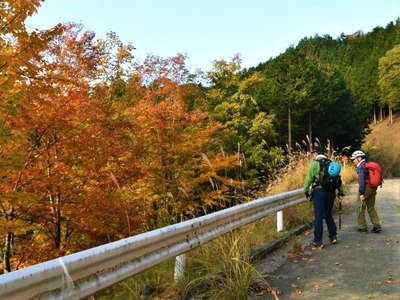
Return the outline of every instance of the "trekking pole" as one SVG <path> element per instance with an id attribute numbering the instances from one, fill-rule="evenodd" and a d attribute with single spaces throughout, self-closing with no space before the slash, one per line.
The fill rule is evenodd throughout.
<path id="1" fill-rule="evenodd" d="M 341 229 L 342 221 L 342 201 L 340 197 L 339 202 L 339 230 Z"/>

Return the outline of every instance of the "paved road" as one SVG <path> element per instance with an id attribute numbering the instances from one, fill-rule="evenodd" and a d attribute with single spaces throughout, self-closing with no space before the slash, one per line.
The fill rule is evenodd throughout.
<path id="1" fill-rule="evenodd" d="M 278 299 L 344 299 L 348 300 L 359 299 L 400 299 L 400 179 L 386 180 L 383 188 L 378 190 L 377 203 L 377 211 L 382 222 L 383 232 L 379 234 L 371 233 L 360 233 L 356 231 L 356 217 L 354 195 L 349 203 L 353 208 L 344 216 L 342 229 L 338 234 L 339 243 L 335 245 L 326 244 L 323 250 L 312 250 L 309 246 L 305 247 L 304 252 L 295 257 L 288 257 L 286 263 L 265 278 L 273 288 L 279 289 L 282 293 Z M 257 300 L 274 299 L 271 294 L 252 298 Z M 312 233 L 308 237 L 308 242 L 312 241 Z M 327 242 L 327 233 L 324 231 L 324 238 Z"/>

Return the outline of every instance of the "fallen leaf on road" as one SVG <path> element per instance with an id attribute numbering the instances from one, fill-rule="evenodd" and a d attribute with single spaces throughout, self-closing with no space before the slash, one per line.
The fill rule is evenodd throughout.
<path id="1" fill-rule="evenodd" d="M 315 262 L 317 260 L 313 258 L 311 258 L 307 260 L 309 261 L 307 262 Z"/>
<path id="2" fill-rule="evenodd" d="M 297 264 L 300 262 L 297 260 L 293 260 L 292 263 Z"/>
<path id="3" fill-rule="evenodd" d="M 343 247 L 347 249 L 351 247 L 347 245 Z"/>
<path id="4" fill-rule="evenodd" d="M 387 243 L 393 242 L 394 239 L 391 237 L 386 237 L 388 238 L 384 238 L 383 241 Z"/>
<path id="5" fill-rule="evenodd" d="M 291 287 L 294 288 L 298 288 L 298 285 L 294 284 L 291 284 Z"/>
<path id="6" fill-rule="evenodd" d="M 382 282 L 381 281 L 380 281 L 373 282 L 373 285 L 378 286 L 378 285 L 382 285 Z"/>
<path id="7" fill-rule="evenodd" d="M 262 296 L 266 294 L 268 294 L 271 292 L 268 290 L 260 290 L 256 292 L 254 292 L 255 297 L 256 296 Z"/>
<path id="8" fill-rule="evenodd" d="M 261 296 L 272 292 L 272 291 L 268 284 L 264 283 L 266 282 L 262 280 L 258 280 L 252 285 L 251 290 L 252 294 L 256 296 Z"/>
<path id="9" fill-rule="evenodd" d="M 337 286 L 337 284 L 335 283 L 329 283 L 328 286 L 333 288 Z"/>
<path id="10" fill-rule="evenodd" d="M 376 296 L 370 295 L 368 297 L 369 299 L 376 298 Z"/>
<path id="11" fill-rule="evenodd" d="M 287 257 L 290 258 L 294 258 L 298 257 L 303 253 L 299 251 L 295 252 L 288 253 Z"/>
<path id="12" fill-rule="evenodd" d="M 339 266 L 343 266 L 343 264 L 342 263 L 336 262 L 335 265 Z"/>
<path id="13" fill-rule="evenodd" d="M 389 284 L 394 284 L 397 282 L 393 280 L 385 280 L 384 283 Z"/>
<path id="14" fill-rule="evenodd" d="M 280 295 L 283 293 L 280 289 L 274 289 L 272 292 L 273 294 Z"/>
<path id="15" fill-rule="evenodd" d="M 321 286 L 317 284 L 318 285 L 314 285 L 313 288 L 314 291 L 319 291 L 321 287 Z"/>
<path id="16" fill-rule="evenodd" d="M 303 292 L 304 291 L 300 289 L 296 289 L 295 293 L 296 291 L 296 294 L 301 295 Z"/>

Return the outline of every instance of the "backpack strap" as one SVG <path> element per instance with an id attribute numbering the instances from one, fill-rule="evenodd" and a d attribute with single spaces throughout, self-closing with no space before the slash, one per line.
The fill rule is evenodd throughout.
<path id="1" fill-rule="evenodd" d="M 317 179 L 314 175 L 314 178 L 312 186 L 313 189 L 318 187 L 319 188 L 323 188 L 321 181 L 321 179 L 323 175 L 324 166 L 326 161 L 329 161 L 329 159 L 325 158 L 321 158 L 323 159 L 315 159 L 314 161 L 318 162 L 320 167 L 319 170 L 318 177 Z"/>

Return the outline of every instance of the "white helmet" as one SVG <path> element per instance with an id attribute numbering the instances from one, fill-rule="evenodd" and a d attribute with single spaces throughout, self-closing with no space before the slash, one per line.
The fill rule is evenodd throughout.
<path id="1" fill-rule="evenodd" d="M 360 150 L 356 150 L 358 151 L 354 151 L 351 156 L 350 159 L 353 160 L 358 157 L 364 157 L 366 156 L 364 152 Z"/>

